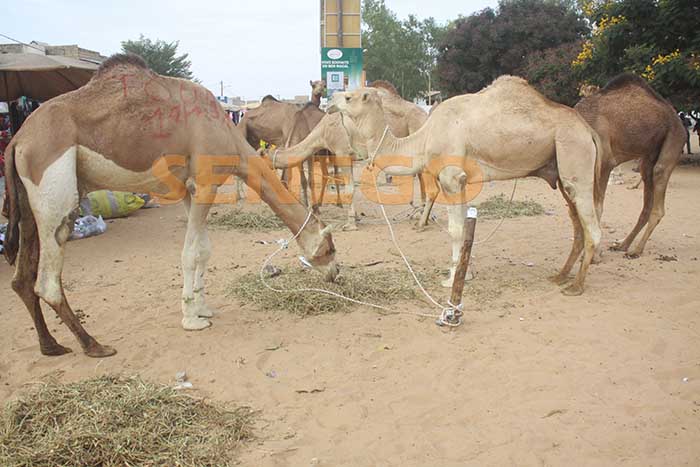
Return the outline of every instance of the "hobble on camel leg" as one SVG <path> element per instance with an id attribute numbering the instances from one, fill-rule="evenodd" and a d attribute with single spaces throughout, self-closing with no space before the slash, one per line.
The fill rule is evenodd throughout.
<path id="1" fill-rule="evenodd" d="M 449 277 L 440 284 L 444 287 L 452 287 L 457 266 L 460 258 L 464 235 L 464 220 L 466 216 L 466 212 L 467 208 L 466 204 L 458 204 L 448 206 L 449 221 L 448 222 L 448 229 L 452 242 L 452 265 L 449 271 Z M 469 269 L 466 276 L 465 280 L 469 280 L 473 279 L 472 266 L 472 262 L 470 261 Z"/>
<path id="2" fill-rule="evenodd" d="M 208 248 L 208 240 L 206 230 L 206 218 L 211 205 L 201 203 L 191 202 L 189 194 L 185 199 L 185 205 L 188 215 L 188 223 L 182 255 L 183 288 L 182 295 L 182 310 L 183 314 L 182 325 L 185 330 L 200 330 L 209 327 L 212 323 L 205 317 L 200 314 L 208 314 L 208 309 L 202 308 L 204 303 L 204 273 L 206 269 L 206 264 L 210 254 Z M 196 275 L 199 269 L 201 276 Z M 196 295 L 200 296 L 198 301 Z"/>
<path id="3" fill-rule="evenodd" d="M 21 238 L 19 251 L 16 264 L 16 270 L 12 282 L 12 288 L 20 297 L 31 315 L 39 341 L 41 354 L 49 356 L 58 356 L 71 352 L 71 349 L 58 344 L 47 328 L 41 308 L 40 300 L 34 291 L 36 282 L 39 259 L 39 244 L 35 224 L 28 203 L 23 203 L 27 206 L 22 208 L 23 216 L 20 226 L 20 234 Z"/>

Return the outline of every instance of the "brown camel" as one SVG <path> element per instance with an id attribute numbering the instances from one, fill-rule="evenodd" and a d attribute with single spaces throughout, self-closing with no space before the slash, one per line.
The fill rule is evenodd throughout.
<path id="1" fill-rule="evenodd" d="M 321 120 L 316 115 L 310 115 L 310 106 L 318 109 L 326 89 L 324 80 L 309 81 L 312 90 L 311 101 L 303 108 L 304 114 L 297 118 L 297 114 L 301 110 L 294 104 L 281 102 L 270 95 L 263 98 L 260 106 L 247 112 L 238 126 L 251 147 L 258 148 L 261 141 L 265 141 L 280 148 L 287 147 L 291 140 L 305 137 L 309 133 L 303 134 L 303 129 L 313 120 Z M 308 184 L 304 171 L 300 169 L 300 174 L 303 198 L 308 206 L 308 200 L 305 188 Z M 288 184 L 289 175 L 285 169 L 282 174 L 282 180 L 284 184 Z M 303 121 L 304 125 L 299 125 L 299 121 Z"/>
<path id="2" fill-rule="evenodd" d="M 350 156 L 354 161 L 368 159 L 368 149 L 361 135 L 356 131 L 355 124 L 351 119 L 343 119 L 341 114 L 334 115 L 326 115 L 304 140 L 294 146 L 278 150 L 272 155 L 273 163 L 276 168 L 283 168 L 299 164 L 319 151 L 326 150 L 335 155 L 342 156 Z M 396 94 L 395 88 L 390 83 L 383 81 L 373 82 L 379 96 L 382 100 L 383 108 L 389 127 L 396 136 L 403 137 L 408 136 L 416 132 L 427 121 L 427 115 L 421 108 L 414 104 L 404 100 Z M 348 216 L 348 227 L 354 228 L 356 221 L 354 205 L 351 201 Z M 350 199 L 353 200 L 354 184 L 351 170 L 348 183 Z M 430 183 L 421 178 L 421 193 L 424 194 L 426 186 L 436 186 L 435 182 Z M 437 196 L 436 190 L 427 194 L 428 198 Z M 348 133 L 352 133 L 353 137 L 348 139 Z"/>
<path id="3" fill-rule="evenodd" d="M 685 131 L 673 107 L 650 87 L 642 78 L 632 74 L 623 74 L 613 78 L 602 90 L 593 93 L 581 100 L 575 108 L 598 133 L 602 142 L 601 173 L 596 187 L 598 215 L 602 215 L 604 200 L 610 174 L 615 167 L 624 162 L 640 158 L 640 172 L 644 185 L 644 205 L 636 225 L 622 243 L 615 245 L 613 249 L 627 252 L 627 257 L 637 257 L 641 255 L 650 236 L 664 215 L 665 194 L 671 174 L 680 160 L 685 139 Z M 632 243 L 646 224 L 646 229 L 640 240 L 631 248 Z"/>
<path id="4" fill-rule="evenodd" d="M 313 265 L 331 279 L 337 274 L 333 244 L 327 229 L 289 194 L 228 118 L 212 94 L 200 85 L 184 80 L 159 76 L 151 71 L 138 56 L 116 55 L 105 61 L 91 81 L 80 89 L 48 101 L 37 110 L 13 139 L 7 153 L 7 182 L 9 194 L 9 223 L 4 255 L 17 268 L 11 285 L 28 308 L 38 334 L 41 352 L 46 355 L 61 355 L 71 350 L 57 343 L 48 330 L 41 309 L 39 298 L 49 304 L 78 339 L 85 353 L 92 357 L 103 357 L 115 354 L 114 349 L 100 344 L 83 328 L 67 302 L 61 280 L 65 245 L 73 226 L 80 196 L 92 190 L 107 189 L 158 193 L 166 199 L 184 199 L 188 221 L 182 257 L 183 285 L 182 299 L 183 327 L 189 331 L 209 327 L 212 311 L 205 305 L 204 276 L 211 251 L 205 222 L 216 188 L 232 174 L 241 177 L 298 236 L 298 242 Z"/>
<path id="5" fill-rule="evenodd" d="M 478 93 L 454 97 L 441 103 L 418 132 L 406 138 L 396 138 L 388 128 L 381 99 L 375 90 L 366 89 L 334 95 L 330 111 L 339 111 L 352 119 L 374 157 L 403 155 L 412 158 L 412 168 L 388 168 L 384 171 L 395 175 L 414 175 L 425 170 L 439 172 L 431 174 L 443 184 L 445 177 L 440 169 L 439 161 L 447 156 L 458 157 L 465 173 L 448 177 L 469 184 L 477 184 L 492 180 L 505 180 L 530 176 L 538 176 L 548 181 L 553 188 L 558 185 L 569 206 L 576 237 L 571 252 L 560 273 L 552 279 L 563 285 L 576 261 L 584 250 L 583 261 L 574 282 L 563 292 L 568 295 L 582 294 L 586 274 L 601 236 L 594 200 L 594 189 L 597 171 L 597 135 L 575 110 L 548 100 L 520 78 L 503 76 Z M 452 280 L 462 244 L 465 198 L 450 207 L 449 228 L 452 238 L 453 254 Z M 443 185 L 444 190 L 454 191 L 453 187 Z"/>

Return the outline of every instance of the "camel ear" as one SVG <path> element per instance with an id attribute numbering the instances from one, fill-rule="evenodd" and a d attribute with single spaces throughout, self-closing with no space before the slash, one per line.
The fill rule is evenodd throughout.
<path id="1" fill-rule="evenodd" d="M 313 88 L 314 85 L 312 80 L 309 81 L 310 86 L 312 86 Z"/>
<path id="2" fill-rule="evenodd" d="M 369 99 L 369 93 L 365 92 L 366 93 L 363 93 L 362 101 L 365 102 L 367 102 Z"/>

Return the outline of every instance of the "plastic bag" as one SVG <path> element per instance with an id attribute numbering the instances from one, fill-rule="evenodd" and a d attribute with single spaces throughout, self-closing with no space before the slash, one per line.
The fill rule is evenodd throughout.
<path id="1" fill-rule="evenodd" d="M 101 216 L 96 217 L 89 215 L 77 219 L 74 224 L 74 229 L 69 238 L 69 240 L 74 240 L 99 235 L 105 232 L 108 227 Z"/>
<path id="2" fill-rule="evenodd" d="M 135 194 L 128 192 L 124 192 L 104 190 L 99 190 L 88 194 L 80 203 L 80 213 L 85 216 L 89 215 L 96 216 L 100 216 L 106 219 L 120 217 L 124 217 L 144 206 L 145 202 L 144 199 Z"/>

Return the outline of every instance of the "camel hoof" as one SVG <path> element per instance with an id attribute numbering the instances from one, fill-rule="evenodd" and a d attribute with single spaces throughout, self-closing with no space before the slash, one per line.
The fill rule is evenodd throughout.
<path id="1" fill-rule="evenodd" d="M 191 317 L 185 317 L 182 321 L 182 325 L 185 330 L 192 331 L 197 331 L 205 329 L 211 326 L 211 322 L 208 319 L 195 316 Z"/>
<path id="2" fill-rule="evenodd" d="M 353 222 L 348 222 L 347 224 L 343 225 L 342 230 L 345 231 L 358 231 L 359 229 L 357 225 Z"/>
<path id="3" fill-rule="evenodd" d="M 207 306 L 202 306 L 197 310 L 196 314 L 198 317 L 205 318 L 212 318 L 215 314 L 213 310 Z"/>
<path id="4" fill-rule="evenodd" d="M 612 245 L 609 248 L 610 251 L 618 251 L 618 252 L 622 251 L 626 251 L 626 249 L 621 243 L 617 243 L 617 242 Z"/>
<path id="5" fill-rule="evenodd" d="M 104 346 L 100 344 L 95 343 L 84 350 L 85 354 L 92 358 L 103 358 L 112 356 L 117 353 L 116 349 L 109 346 Z"/>
<path id="6" fill-rule="evenodd" d="M 550 281 L 555 284 L 560 286 L 568 282 L 569 278 L 568 274 L 566 275 L 559 274 L 549 277 L 549 281 Z"/>
<path id="7" fill-rule="evenodd" d="M 67 354 L 72 353 L 72 349 L 60 345 L 56 343 L 54 345 L 43 347 L 45 346 L 40 346 L 40 350 L 43 355 L 48 356 L 59 356 Z"/>
<path id="8" fill-rule="evenodd" d="M 572 285 L 562 290 L 562 294 L 566 296 L 579 296 L 583 294 L 583 287 L 579 285 L 575 284 Z"/>
<path id="9" fill-rule="evenodd" d="M 637 252 L 629 252 L 624 255 L 624 257 L 627 259 L 638 259 L 641 255 L 641 253 Z"/>

